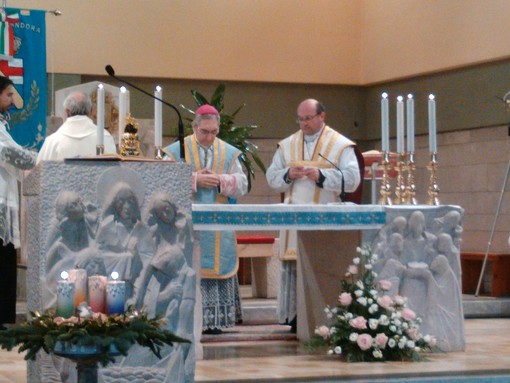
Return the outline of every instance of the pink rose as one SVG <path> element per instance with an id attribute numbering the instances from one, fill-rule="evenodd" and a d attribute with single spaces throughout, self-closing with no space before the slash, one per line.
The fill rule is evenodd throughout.
<path id="1" fill-rule="evenodd" d="M 380 333 L 376 335 L 375 340 L 377 346 L 381 348 L 385 348 L 388 338 L 384 333 Z"/>
<path id="2" fill-rule="evenodd" d="M 350 320 L 350 325 L 355 328 L 358 329 L 362 330 L 367 328 L 367 321 L 363 316 L 359 316 L 355 318 Z"/>
<path id="3" fill-rule="evenodd" d="M 330 335 L 330 331 L 328 327 L 323 325 L 316 329 L 315 333 L 325 339 L 327 339 Z"/>
<path id="4" fill-rule="evenodd" d="M 348 273 L 354 275 L 358 274 L 358 270 L 357 266 L 353 265 L 350 265 L 348 268 Z"/>
<path id="5" fill-rule="evenodd" d="M 407 331 L 407 332 L 411 340 L 415 341 L 419 340 L 420 336 L 419 330 L 416 328 L 412 328 Z"/>
<path id="6" fill-rule="evenodd" d="M 382 290 L 387 291 L 391 289 L 392 285 L 391 281 L 387 280 L 380 280 L 379 282 L 379 286 L 381 289 Z"/>
<path id="7" fill-rule="evenodd" d="M 403 310 L 402 308 L 401 314 L 404 319 L 410 321 L 408 320 L 412 320 L 416 319 L 416 313 L 412 310 L 408 308 L 404 308 Z"/>
<path id="8" fill-rule="evenodd" d="M 69 323 L 74 324 L 78 324 L 80 322 L 80 318 L 79 318 L 75 316 L 72 316 L 68 318 L 66 322 Z"/>
<path id="9" fill-rule="evenodd" d="M 391 297 L 386 295 L 385 296 L 379 297 L 378 300 L 379 305 L 385 309 L 389 310 L 392 306 L 393 305 L 393 301 Z"/>
<path id="10" fill-rule="evenodd" d="M 57 317 L 55 318 L 54 318 L 53 322 L 58 326 L 59 326 L 65 322 L 66 321 L 65 318 L 61 317 Z"/>
<path id="11" fill-rule="evenodd" d="M 339 297 L 339 301 L 342 306 L 348 306 L 350 305 L 352 301 L 352 297 L 350 293 L 344 292 Z"/>
<path id="12" fill-rule="evenodd" d="M 361 350 L 365 351 L 372 347 L 373 339 L 369 334 L 360 334 L 357 339 L 356 341 Z"/>

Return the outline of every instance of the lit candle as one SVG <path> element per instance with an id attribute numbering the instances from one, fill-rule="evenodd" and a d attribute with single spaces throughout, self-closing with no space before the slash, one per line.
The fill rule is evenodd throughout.
<path id="1" fill-rule="evenodd" d="M 73 282 L 75 286 L 74 299 L 74 307 L 77 307 L 81 302 L 87 302 L 87 271 L 84 269 L 73 269 L 69 271 L 69 280 Z"/>
<path id="2" fill-rule="evenodd" d="M 103 84 L 99 84 L 97 92 L 97 145 L 104 145 L 104 134 L 105 112 L 105 96 Z"/>
<path id="3" fill-rule="evenodd" d="M 382 93 L 381 106 L 381 121 L 382 139 L 381 137 L 382 143 L 382 151 L 389 151 L 389 106 L 388 93 Z"/>
<path id="4" fill-rule="evenodd" d="M 97 312 L 106 313 L 105 301 L 107 278 L 103 276 L 96 275 L 88 277 L 89 304 L 93 312 Z"/>
<path id="5" fill-rule="evenodd" d="M 111 280 L 108 281 L 106 293 L 107 313 L 110 314 L 120 314 L 124 313 L 125 297 L 125 282 L 118 280 L 119 276 L 118 272 L 111 272 Z"/>
<path id="6" fill-rule="evenodd" d="M 436 131 L 436 115 L 435 96 L 430 93 L 428 103 L 428 113 L 429 135 L 429 148 L 430 152 L 437 152 Z"/>
<path id="7" fill-rule="evenodd" d="M 415 119 L 414 114 L 414 102 L 413 95 L 409 93 L 406 106 L 407 118 L 407 152 L 414 152 Z"/>
<path id="8" fill-rule="evenodd" d="M 155 127 L 154 131 L 155 137 L 155 147 L 162 147 L 162 102 L 156 99 L 155 100 L 154 109 L 155 107 L 154 121 Z M 157 98 L 162 99 L 162 88 L 158 85 L 156 88 L 154 95 Z"/>
<path id="9" fill-rule="evenodd" d="M 120 89 L 119 98 L 119 115 L 118 120 L 119 124 L 118 128 L 119 140 L 119 147 L 120 145 L 125 126 L 125 122 L 127 113 L 127 105 L 126 94 L 127 90 L 123 85 Z"/>
<path id="10" fill-rule="evenodd" d="M 61 276 L 62 280 L 57 281 L 57 316 L 68 318 L 74 314 L 74 298 L 75 286 L 72 281 L 68 280 L 69 275 L 66 271 L 62 271 Z"/>
<path id="11" fill-rule="evenodd" d="M 404 152 L 404 110 L 403 97 L 398 95 L 397 100 L 397 152 L 400 153 Z"/>

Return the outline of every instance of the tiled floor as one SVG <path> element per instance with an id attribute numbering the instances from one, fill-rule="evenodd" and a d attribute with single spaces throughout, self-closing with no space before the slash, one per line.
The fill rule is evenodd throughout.
<path id="1" fill-rule="evenodd" d="M 295 381 L 315 381 L 322 376 L 321 382 L 350 380 L 358 378 L 365 382 L 372 378 L 384 378 L 393 381 L 398 378 L 410 379 L 414 377 L 437 376 L 429 382 L 439 382 L 438 376 L 444 375 L 465 377 L 479 375 L 488 375 L 505 373 L 510 375 L 510 338 L 508 334 L 510 327 L 510 319 L 467 319 L 466 324 L 466 351 L 446 354 L 432 354 L 427 362 L 411 363 L 347 363 L 319 354 L 310 354 L 305 352 L 301 344 L 286 337 L 278 341 L 262 341 L 210 342 L 204 343 L 204 360 L 198 361 L 196 367 L 196 382 L 245 382 L 254 381 L 260 382 Z M 26 383 L 26 365 L 21 355 L 16 352 L 7 352 L 3 349 L 0 353 L 0 383 Z M 510 380 L 498 380 L 498 382 L 505 382 Z"/>

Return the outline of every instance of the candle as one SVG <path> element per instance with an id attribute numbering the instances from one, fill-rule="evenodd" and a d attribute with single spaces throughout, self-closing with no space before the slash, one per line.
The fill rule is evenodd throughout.
<path id="1" fill-rule="evenodd" d="M 162 147 L 162 102 L 156 99 L 155 100 L 154 109 L 155 107 L 154 121 L 155 127 L 154 131 L 155 137 L 155 147 Z M 162 88 L 158 85 L 156 88 L 154 95 L 157 98 L 162 99 Z"/>
<path id="2" fill-rule="evenodd" d="M 415 127 L 414 106 L 414 102 L 413 95 L 409 93 L 406 106 L 407 118 L 407 152 L 414 152 L 414 143 Z"/>
<path id="3" fill-rule="evenodd" d="M 93 312 L 97 312 L 106 313 L 105 300 L 106 287 L 107 281 L 107 277 L 103 276 L 96 275 L 88 277 L 89 304 Z"/>
<path id="4" fill-rule="evenodd" d="M 69 280 L 73 282 L 75 286 L 74 299 L 74 307 L 77 307 L 81 302 L 87 302 L 87 271 L 84 269 L 73 269 L 69 271 Z"/>
<path id="5" fill-rule="evenodd" d="M 127 113 L 127 105 L 126 94 L 127 90 L 123 85 L 120 89 L 119 98 L 119 115 L 118 120 L 119 124 L 118 128 L 119 140 L 119 147 L 120 145 L 125 126 L 125 122 Z"/>
<path id="6" fill-rule="evenodd" d="M 57 281 L 57 316 L 68 318 L 74 314 L 74 298 L 75 286 L 72 281 L 68 280 L 69 275 L 66 271 L 62 271 L 61 276 L 62 280 Z"/>
<path id="7" fill-rule="evenodd" d="M 397 152 L 400 153 L 404 152 L 404 110 L 403 97 L 398 95 L 397 100 Z"/>
<path id="8" fill-rule="evenodd" d="M 437 152 L 436 131 L 436 115 L 435 96 L 430 93 L 428 103 L 428 113 L 429 135 L 429 148 L 430 152 Z"/>
<path id="9" fill-rule="evenodd" d="M 389 106 L 388 93 L 382 93 L 381 106 L 381 115 L 382 145 L 382 151 L 389 151 Z"/>
<path id="10" fill-rule="evenodd" d="M 117 280 L 120 275 L 116 272 L 112 272 L 111 276 L 111 280 L 109 280 L 107 286 L 106 294 L 107 314 L 120 314 L 124 313 L 125 297 L 125 282 L 123 281 Z"/>
<path id="11" fill-rule="evenodd" d="M 105 96 L 103 84 L 99 84 L 97 92 L 97 145 L 104 145 L 104 133 L 105 111 Z"/>

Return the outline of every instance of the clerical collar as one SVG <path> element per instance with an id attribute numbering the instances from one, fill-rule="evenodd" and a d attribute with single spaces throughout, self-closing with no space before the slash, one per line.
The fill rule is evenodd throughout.
<path id="1" fill-rule="evenodd" d="M 304 139 L 306 143 L 310 143 L 315 141 L 319 137 L 322 132 L 324 128 L 325 124 L 323 124 L 320 130 L 316 133 L 312 135 L 304 135 Z"/>

